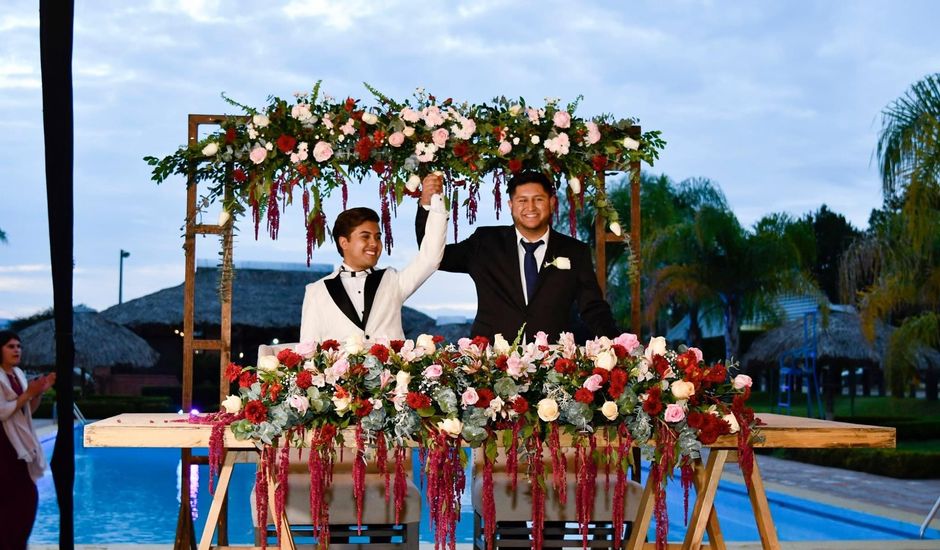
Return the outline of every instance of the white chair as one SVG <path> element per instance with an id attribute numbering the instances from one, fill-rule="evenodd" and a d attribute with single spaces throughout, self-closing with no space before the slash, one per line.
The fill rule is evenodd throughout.
<path id="1" fill-rule="evenodd" d="M 356 454 L 355 449 L 345 449 L 341 458 L 338 454 L 334 465 L 332 485 L 326 496 L 329 503 L 330 531 L 330 547 L 339 550 L 363 547 L 370 550 L 393 549 L 417 550 L 419 546 L 419 525 L 421 513 L 421 495 L 409 474 L 408 489 L 399 523 L 395 524 L 395 511 L 394 498 L 385 501 L 385 476 L 372 463 L 368 466 L 365 478 L 365 495 L 362 513 L 362 532 L 358 533 L 356 504 L 354 499 L 352 469 Z M 311 516 L 309 503 L 310 483 L 308 467 L 308 449 L 303 449 L 300 453 L 291 450 L 290 457 L 291 463 L 288 478 L 288 493 L 285 512 L 295 538 L 302 540 L 312 536 Z M 263 536 L 276 537 L 273 514 L 269 514 L 268 525 L 263 530 L 258 527 L 256 515 L 251 513 L 256 535 L 256 544 L 260 545 Z M 292 348 L 297 344 L 282 344 L 273 346 L 259 345 L 259 357 L 276 354 L 286 348 Z M 250 508 L 255 511 L 255 497 L 252 491 Z M 411 473 L 410 454 L 404 470 Z M 394 473 L 394 461 L 390 458 L 388 468 Z M 390 482 L 394 486 L 394 478 Z"/>
<path id="2" fill-rule="evenodd" d="M 506 470 L 504 449 L 500 449 L 500 453 L 495 462 L 493 476 L 496 525 L 493 548 L 488 548 L 483 529 L 483 475 L 483 453 L 478 449 L 474 451 L 474 470 L 472 496 L 474 512 L 473 543 L 474 550 L 494 550 L 506 548 L 529 548 L 531 544 L 531 529 L 528 525 L 532 516 L 532 495 L 525 464 L 519 464 L 517 491 L 512 490 L 510 475 Z M 545 547 L 560 548 L 582 548 L 582 538 L 579 529 L 576 502 L 577 480 L 575 472 L 573 449 L 566 449 L 567 464 L 566 479 L 567 502 L 563 505 L 557 498 L 552 482 L 552 468 L 551 459 L 546 449 L 544 457 L 544 477 L 546 485 L 544 524 L 544 535 Z M 615 481 L 612 472 L 609 493 L 603 468 L 599 468 L 596 483 L 593 513 L 589 526 L 589 548 L 613 548 L 613 496 Z M 636 481 L 628 480 L 624 503 L 624 522 L 628 527 L 635 518 L 644 488 Z M 629 537 L 629 528 L 622 535 L 621 547 L 625 545 Z"/>

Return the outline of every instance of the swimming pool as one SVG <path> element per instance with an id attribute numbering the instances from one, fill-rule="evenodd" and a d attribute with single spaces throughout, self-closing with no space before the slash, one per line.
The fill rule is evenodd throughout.
<path id="1" fill-rule="evenodd" d="M 83 448 L 81 427 L 75 430 L 75 543 L 82 544 L 122 543 L 173 543 L 179 503 L 180 452 L 174 449 Z M 919 526 L 887 518 L 844 509 L 769 491 L 768 498 L 779 536 L 782 541 L 869 540 L 917 539 Z M 716 499 L 723 534 L 728 541 L 749 541 L 760 540 L 744 485 L 722 480 Z M 236 465 L 230 488 L 229 536 L 231 544 L 251 544 L 254 539 L 248 500 L 254 481 L 254 466 L 249 464 Z M 39 511 L 30 544 L 54 544 L 58 542 L 58 511 L 52 477 L 48 473 L 39 483 Z M 211 499 L 208 490 L 208 466 L 193 466 L 194 491 L 191 496 L 196 514 L 196 534 L 201 533 Z M 685 531 L 681 489 L 677 480 L 669 486 L 670 540 L 680 539 Z M 467 503 L 457 532 L 458 542 L 470 542 L 472 530 L 472 515 Z M 432 541 L 425 512 L 422 523 L 421 541 Z M 53 442 L 52 438 L 43 442 L 47 455 L 51 457 Z M 940 531 L 929 529 L 925 538 L 939 539 Z"/>

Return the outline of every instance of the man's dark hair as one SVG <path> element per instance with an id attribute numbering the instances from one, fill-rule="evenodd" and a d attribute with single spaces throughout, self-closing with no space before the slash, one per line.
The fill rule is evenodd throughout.
<path id="1" fill-rule="evenodd" d="M 554 183 L 542 172 L 533 170 L 527 170 L 515 174 L 509 181 L 507 185 L 510 198 L 514 196 L 516 188 L 520 185 L 534 183 L 540 184 L 548 194 L 550 196 L 555 196 L 556 192 Z"/>
<path id="2" fill-rule="evenodd" d="M 343 253 L 339 243 L 340 237 L 350 238 L 353 230 L 360 225 L 366 222 L 374 222 L 379 223 L 380 219 L 377 213 L 372 209 L 365 207 L 349 208 L 338 215 L 333 225 L 332 234 L 338 252 L 342 257 Z"/>

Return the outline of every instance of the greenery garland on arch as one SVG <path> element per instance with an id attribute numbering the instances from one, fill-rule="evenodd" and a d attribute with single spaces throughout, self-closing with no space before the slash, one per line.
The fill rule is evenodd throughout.
<path id="1" fill-rule="evenodd" d="M 524 101 L 497 97 L 489 104 L 458 103 L 449 98 L 442 101 L 418 87 L 413 98 L 398 102 L 365 83 L 377 104 L 365 107 L 364 101 L 350 97 L 340 101 L 320 93 L 320 81 L 307 93 L 297 93 L 292 101 L 271 96 L 266 107 L 258 110 L 222 96 L 248 116 L 229 116 L 218 131 L 163 158 L 144 157 L 153 168 L 152 178 L 159 184 L 173 175 L 194 175 L 196 181 L 210 183 L 203 203 L 224 199 L 226 186 L 232 184 L 234 193 L 223 204 L 224 211 L 236 217 L 250 212 L 257 237 L 261 220 L 265 219 L 269 235 L 276 240 L 282 209 L 300 197 L 305 215 L 308 264 L 315 246 L 323 245 L 328 222 L 321 203 L 337 189 L 341 189 L 345 209 L 349 181 L 360 181 L 371 171 L 378 175 L 382 224 L 387 249 L 393 245 L 390 218 L 405 194 L 416 195 L 421 175 L 437 170 L 445 175 L 445 195 L 453 210 L 455 233 L 460 207 L 471 224 L 475 222 L 485 178 L 489 176 L 497 217 L 501 206 L 501 188 L 508 176 L 525 168 L 545 171 L 560 187 L 563 180 L 567 185 L 564 192 L 575 208 L 570 209 L 572 229 L 577 208 L 590 199 L 608 221 L 613 232 L 620 234 L 619 218 L 598 182 L 604 172 L 628 170 L 631 162 L 643 161 L 652 166 L 665 144 L 658 131 L 635 132 L 636 118 L 618 119 L 610 114 L 584 119 L 575 114 L 581 97 L 566 105 L 550 97 L 541 108 Z"/>

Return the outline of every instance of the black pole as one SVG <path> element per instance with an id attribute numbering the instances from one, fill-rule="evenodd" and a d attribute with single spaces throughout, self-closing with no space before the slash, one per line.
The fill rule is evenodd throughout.
<path id="1" fill-rule="evenodd" d="M 72 59 L 74 0 L 40 0 L 40 40 L 46 185 L 55 328 L 57 381 L 55 386 L 58 413 L 58 430 L 51 463 L 60 514 L 59 527 L 59 548 L 69 550 L 74 549 L 73 496 L 74 477 L 73 398 L 73 373 L 74 355 L 72 298 L 73 294 L 73 134 Z"/>
<path id="2" fill-rule="evenodd" d="M 119 297 L 118 304 L 122 304 L 123 274 L 123 263 L 124 259 L 130 256 L 130 253 L 122 249 L 120 250 L 119 267 Z"/>

